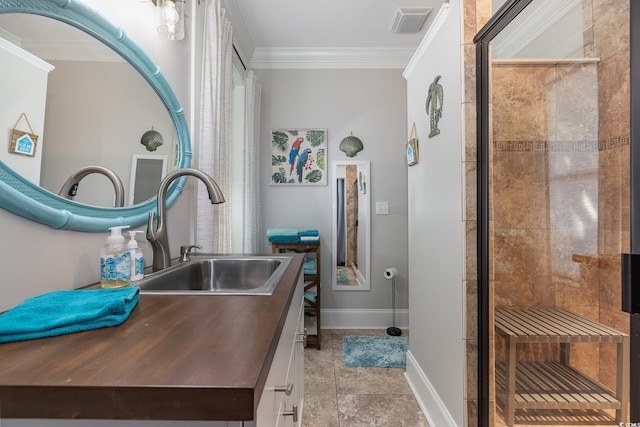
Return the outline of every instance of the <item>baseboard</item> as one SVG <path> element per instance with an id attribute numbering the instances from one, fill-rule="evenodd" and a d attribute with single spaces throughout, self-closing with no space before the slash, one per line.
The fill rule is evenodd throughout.
<path id="1" fill-rule="evenodd" d="M 393 310 L 387 309 L 323 309 L 321 312 L 321 329 L 381 329 L 393 326 Z M 408 329 L 408 309 L 403 309 L 395 311 L 395 326 L 404 329 Z"/>
<path id="2" fill-rule="evenodd" d="M 457 427 L 456 423 L 437 393 L 409 350 L 407 353 L 405 377 L 430 426 L 440 426 Z"/>

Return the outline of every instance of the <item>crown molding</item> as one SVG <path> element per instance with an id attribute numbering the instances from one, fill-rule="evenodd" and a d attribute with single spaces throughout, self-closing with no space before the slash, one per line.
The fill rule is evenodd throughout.
<path id="1" fill-rule="evenodd" d="M 125 62 L 123 58 L 110 48 L 97 40 L 87 38 L 86 40 L 60 40 L 48 39 L 50 40 L 20 38 L 4 29 L 0 29 L 0 38 L 1 38 L 43 60 L 93 61 L 98 62 Z"/>
<path id="2" fill-rule="evenodd" d="M 47 62 L 32 54 L 13 43 L 8 41 L 1 37 L 0 38 L 0 49 L 9 52 L 14 55 L 31 64 L 47 72 L 51 72 L 55 67 Z"/>
<path id="3" fill-rule="evenodd" d="M 125 62 L 124 59 L 109 47 L 97 41 L 47 40 L 38 40 L 22 39 L 22 46 L 39 57 L 48 60 L 84 61 L 105 62 Z"/>
<path id="4" fill-rule="evenodd" d="M 441 7 L 438 12 L 417 49 L 414 53 L 403 72 L 403 76 L 408 79 L 425 52 L 432 43 L 438 33 L 449 15 L 450 11 L 450 3 L 444 3 Z"/>
<path id="5" fill-rule="evenodd" d="M 407 65 L 415 52 L 415 48 L 281 48 L 269 49 L 263 48 L 256 48 L 250 63 L 250 68 L 257 69 L 404 69 Z"/>

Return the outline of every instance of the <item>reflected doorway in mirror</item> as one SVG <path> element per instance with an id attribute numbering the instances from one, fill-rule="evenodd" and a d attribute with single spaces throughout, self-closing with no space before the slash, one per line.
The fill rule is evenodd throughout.
<path id="1" fill-rule="evenodd" d="M 332 236 L 332 290 L 370 290 L 370 191 L 366 191 L 370 184 L 370 161 L 333 161 L 332 166 L 332 173 L 331 178 L 333 191 Z"/>
<path id="2" fill-rule="evenodd" d="M 142 155 L 132 155 L 131 173 L 129 195 L 129 205 L 134 205 L 147 200 L 155 196 L 158 190 L 158 184 L 166 174 L 167 170 L 167 155 L 150 155 L 142 154 Z"/>

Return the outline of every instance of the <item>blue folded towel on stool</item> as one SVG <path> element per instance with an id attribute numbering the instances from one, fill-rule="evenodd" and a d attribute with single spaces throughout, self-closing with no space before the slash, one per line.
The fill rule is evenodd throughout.
<path id="1" fill-rule="evenodd" d="M 23 303 L 0 315 L 0 343 L 4 343 L 48 337 L 95 329 L 120 325 L 126 320 L 138 301 L 139 288 L 135 287 L 128 288 L 89 290 L 67 290 L 51 292 L 26 299 Z"/>
<path id="2" fill-rule="evenodd" d="M 298 230 L 296 229 L 287 229 L 281 228 L 279 229 L 267 229 L 266 233 L 267 237 L 282 236 L 292 236 L 297 237 L 298 235 Z"/>
<path id="3" fill-rule="evenodd" d="M 319 233 L 317 229 L 312 229 L 310 230 L 304 230 L 299 232 L 299 236 L 319 236 Z"/>
<path id="4" fill-rule="evenodd" d="M 300 238 L 296 235 L 297 236 L 272 236 L 267 239 L 271 243 L 296 243 L 300 242 Z"/>
<path id="5" fill-rule="evenodd" d="M 317 274 L 317 270 L 316 259 L 314 258 L 307 258 L 309 259 L 305 259 L 303 267 L 304 273 L 304 274 L 313 275 Z"/>

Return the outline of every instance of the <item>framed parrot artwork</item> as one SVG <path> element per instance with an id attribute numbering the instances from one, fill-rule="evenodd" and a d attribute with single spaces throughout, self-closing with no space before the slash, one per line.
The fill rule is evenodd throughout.
<path id="1" fill-rule="evenodd" d="M 326 159 L 327 129 L 272 129 L 271 134 L 272 162 L 271 185 L 327 185 Z"/>

